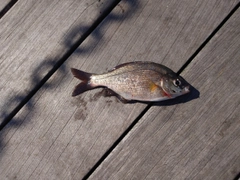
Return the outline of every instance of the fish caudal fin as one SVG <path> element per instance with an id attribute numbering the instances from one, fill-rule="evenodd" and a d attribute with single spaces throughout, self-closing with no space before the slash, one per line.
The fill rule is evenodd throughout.
<path id="1" fill-rule="evenodd" d="M 79 83 L 75 88 L 72 94 L 72 96 L 76 96 L 84 92 L 94 88 L 94 86 L 93 88 L 89 82 L 90 78 L 92 74 L 82 71 L 79 70 L 74 68 L 71 68 L 71 71 L 74 76 L 75 77 L 83 81 L 84 82 Z"/>
<path id="2" fill-rule="evenodd" d="M 88 82 L 89 81 L 92 74 L 86 72 L 73 68 L 71 68 L 71 71 L 74 76 L 75 77 L 83 81 L 84 82 Z"/>
<path id="3" fill-rule="evenodd" d="M 93 89 L 93 87 L 91 87 L 88 83 L 84 82 L 82 82 L 77 85 L 72 93 L 72 95 L 73 97 L 78 95 L 86 91 Z"/>

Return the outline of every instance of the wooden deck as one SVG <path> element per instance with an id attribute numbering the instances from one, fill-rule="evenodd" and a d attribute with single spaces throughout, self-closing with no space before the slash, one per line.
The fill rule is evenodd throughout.
<path id="1" fill-rule="evenodd" d="M 0 70 L 1 75 L 0 88 L 0 179 L 148 179 L 204 179 L 237 180 L 240 174 L 240 89 L 240 19 L 239 0 L 187 0 L 183 1 L 173 0 L 122 0 L 119 4 L 113 0 L 55 0 L 51 1 L 19 0 L 0 18 Z M 89 91 L 75 98 L 71 97 L 72 90 L 78 82 L 70 73 L 71 66 L 85 71 L 99 73 L 104 72 L 119 64 L 135 60 L 152 61 L 166 65 L 175 71 L 181 71 L 181 75 L 195 88 L 191 94 L 172 100 L 161 103 L 148 105 L 143 103 L 123 104 L 114 97 L 102 97 L 100 89 Z M 0 0 L 0 11 L 5 8 L 8 1 Z"/>

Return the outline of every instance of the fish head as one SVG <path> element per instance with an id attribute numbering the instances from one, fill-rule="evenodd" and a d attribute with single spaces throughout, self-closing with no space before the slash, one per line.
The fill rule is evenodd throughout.
<path id="1" fill-rule="evenodd" d="M 174 74 L 175 75 L 170 75 L 162 79 L 161 84 L 161 86 L 165 94 L 170 98 L 174 98 L 176 97 L 190 92 L 189 87 L 190 89 L 190 85 L 180 76 L 178 76 Z"/>

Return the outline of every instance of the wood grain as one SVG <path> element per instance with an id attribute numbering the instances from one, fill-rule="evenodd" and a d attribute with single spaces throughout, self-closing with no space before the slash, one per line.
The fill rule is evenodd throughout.
<path id="1" fill-rule="evenodd" d="M 181 104 L 164 107 L 155 106 L 148 111 L 136 126 L 112 153 L 94 173 L 89 179 L 196 179 L 233 179 L 240 171 L 240 95 L 239 87 L 240 75 L 240 63 L 239 59 L 240 53 L 240 22 L 239 20 L 240 12 L 239 9 L 198 55 L 182 74 L 194 87 L 200 91 L 200 98 Z"/>
<path id="2" fill-rule="evenodd" d="M 237 1 L 216 1 L 205 0 L 200 2 L 188 0 L 184 3 L 174 0 L 156 1 L 142 1 L 125 1 L 116 7 L 114 11 L 109 16 L 59 70 L 29 102 L 0 134 L 0 145 L 1 149 L 0 160 L 0 172 L 2 177 L 20 179 L 81 179 L 145 107 L 145 104 L 130 104 L 124 105 L 114 98 L 105 98 L 100 95 L 99 90 L 90 91 L 76 98 L 69 97 L 78 80 L 73 78 L 69 71 L 70 67 L 78 68 L 86 71 L 99 73 L 104 72 L 120 63 L 137 60 L 149 60 L 164 64 L 176 71 L 213 30 L 233 7 Z M 48 67 L 48 63 L 38 64 L 32 70 L 18 71 L 24 67 L 32 67 L 28 64 L 34 60 L 24 64 L 18 63 L 15 76 L 9 74 L 13 87 L 18 87 L 23 84 L 21 74 L 27 79 L 36 75 L 39 80 L 42 76 L 41 68 Z M 63 37 L 54 42 L 50 35 L 54 35 L 56 30 L 55 26 L 51 27 L 50 33 L 42 38 L 43 43 L 53 42 L 49 45 L 54 47 L 65 42 L 61 42 L 67 37 L 69 48 L 76 37 L 74 32 L 86 26 L 78 26 L 72 25 L 72 29 L 63 29 Z M 52 50 L 47 47 L 36 49 L 37 45 L 33 40 L 28 42 L 36 53 L 34 57 L 43 60 L 42 55 L 46 56 L 53 54 L 58 57 L 59 51 Z M 13 80 L 18 74 L 21 80 L 17 86 Z M 38 19 L 39 23 L 50 17 L 46 13 L 41 16 L 44 20 Z M 73 14 L 69 15 L 64 14 L 65 22 L 71 16 L 78 16 Z M 49 21 L 59 22 L 62 28 L 61 19 L 55 20 L 54 18 Z M 29 31 L 37 34 L 47 26 L 36 31 Z M 85 16 L 83 11 L 79 18 L 79 22 Z M 20 55 L 26 58 L 30 53 Z M 60 5 L 54 9 L 61 11 Z M 20 48 L 18 54 L 25 52 Z M 23 95 L 20 87 L 18 94 Z M 39 15 L 38 10 L 35 16 Z M 92 14 L 89 11 L 86 15 Z M 52 12 L 52 16 L 57 13 Z M 18 46 L 13 44 L 13 48 Z"/>

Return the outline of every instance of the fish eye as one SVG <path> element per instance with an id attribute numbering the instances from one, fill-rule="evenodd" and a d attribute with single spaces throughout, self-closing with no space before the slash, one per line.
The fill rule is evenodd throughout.
<path id="1" fill-rule="evenodd" d="M 178 79 L 174 80 L 173 79 L 173 83 L 176 87 L 181 85 L 181 81 Z"/>

